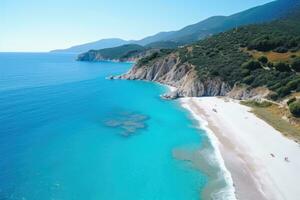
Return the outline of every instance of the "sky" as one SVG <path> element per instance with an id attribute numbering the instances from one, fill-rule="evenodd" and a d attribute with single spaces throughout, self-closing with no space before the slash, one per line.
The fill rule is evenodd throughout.
<path id="1" fill-rule="evenodd" d="M 55 49 L 67 48 L 71 46 L 85 43 L 105 38 L 140 39 L 157 33 L 163 31 L 177 30 L 185 26 L 196 23 L 211 16 L 220 15 L 229 15 L 259 5 L 272 1 L 273 0 L 0 0 L 0 52 L 38 52 L 47 51 Z"/>

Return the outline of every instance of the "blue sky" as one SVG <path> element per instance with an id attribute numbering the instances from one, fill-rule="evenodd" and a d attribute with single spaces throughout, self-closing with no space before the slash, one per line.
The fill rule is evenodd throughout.
<path id="1" fill-rule="evenodd" d="M 228 15 L 259 5 L 272 1 L 273 0 L 147 0 L 149 1 L 141 0 L 0 0 L 0 22 L 1 27 L 0 40 L 0 51 L 46 51 L 61 48 L 65 48 L 73 45 L 80 44 L 105 38 L 117 37 L 125 39 L 139 39 L 163 31 L 177 30 L 187 25 L 198 22 L 208 17 L 216 15 Z"/>

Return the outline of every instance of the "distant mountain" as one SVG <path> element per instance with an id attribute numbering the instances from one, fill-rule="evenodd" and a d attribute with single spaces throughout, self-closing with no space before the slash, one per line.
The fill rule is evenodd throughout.
<path id="1" fill-rule="evenodd" d="M 242 25 L 254 24 L 259 23 L 268 22 L 288 15 L 299 2 L 299 0 L 278 0 L 263 5 L 252 8 L 230 16 L 217 16 L 211 17 L 198 23 L 185 27 L 181 30 L 168 32 L 162 32 L 152 36 L 148 37 L 136 42 L 137 44 L 144 45 L 155 42 L 160 41 L 171 41 L 183 44 L 191 43 L 200 39 L 202 39 L 210 35 L 225 31 Z"/>
<path id="2" fill-rule="evenodd" d="M 54 50 L 50 52 L 57 53 L 80 53 L 88 51 L 94 49 L 101 49 L 115 47 L 127 44 L 130 42 L 128 41 L 117 38 L 111 38 L 109 39 L 104 39 L 94 42 L 92 42 L 84 44 L 71 47 L 67 49 Z"/>
<path id="3" fill-rule="evenodd" d="M 53 52 L 74 52 L 80 53 L 85 52 L 92 49 L 98 49 L 109 48 L 131 43 L 132 44 L 138 44 L 143 46 L 151 44 L 156 44 L 164 42 L 169 42 L 174 48 L 174 44 L 179 45 L 184 45 L 189 44 L 212 35 L 218 33 L 223 32 L 242 25 L 246 25 L 267 22 L 278 19 L 287 15 L 294 9 L 299 2 L 299 0 L 278 0 L 272 2 L 243 11 L 233 15 L 227 16 L 214 16 L 192 25 L 187 26 L 177 31 L 163 32 L 157 34 L 152 36 L 147 37 L 143 39 L 139 40 L 126 41 L 121 39 L 106 39 L 77 46 L 68 49 L 62 50 L 56 50 Z M 165 46 L 168 43 L 164 43 Z"/>
<path id="4" fill-rule="evenodd" d="M 146 57 L 141 58 L 128 73 L 121 76 L 111 77 L 133 80 L 143 80 L 154 81 L 173 86 L 178 88 L 178 90 L 165 97 L 170 98 L 174 98 L 188 96 L 222 96 L 227 95 L 236 99 L 267 98 L 282 102 L 289 94 L 296 92 L 300 92 L 300 7 L 300 0 L 297 6 L 287 16 L 280 19 L 265 23 L 242 26 L 217 34 L 194 43 L 178 48 L 167 53 L 155 53 Z"/>

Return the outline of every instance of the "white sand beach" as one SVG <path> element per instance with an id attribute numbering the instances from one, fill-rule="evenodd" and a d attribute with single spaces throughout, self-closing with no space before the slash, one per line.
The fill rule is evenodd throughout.
<path id="1" fill-rule="evenodd" d="M 217 139 L 217 145 L 225 162 L 226 168 L 230 171 L 234 185 L 237 199 L 244 200 L 300 200 L 300 191 L 299 187 L 300 183 L 300 145 L 293 141 L 285 137 L 279 132 L 249 111 L 252 109 L 242 105 L 237 101 L 214 97 L 204 97 L 202 98 L 183 98 L 180 100 L 183 107 L 187 108 L 193 115 L 196 119 L 200 117 L 203 120 L 207 121 L 207 125 L 210 130 L 207 134 L 214 134 Z"/>

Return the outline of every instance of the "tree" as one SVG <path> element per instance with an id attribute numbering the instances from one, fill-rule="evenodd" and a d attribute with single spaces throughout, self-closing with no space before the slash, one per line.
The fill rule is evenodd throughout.
<path id="1" fill-rule="evenodd" d="M 272 62 L 268 62 L 267 65 L 270 69 L 274 68 L 274 64 Z"/>
<path id="2" fill-rule="evenodd" d="M 288 64 L 281 62 L 279 62 L 274 65 L 275 69 L 281 72 L 287 72 L 291 71 L 290 66 Z"/>
<path id="3" fill-rule="evenodd" d="M 291 67 L 294 71 L 299 72 L 300 72 L 300 57 L 298 57 L 294 59 L 291 64 Z"/>
<path id="4" fill-rule="evenodd" d="M 288 52 L 288 49 L 285 47 L 277 47 L 274 51 L 278 53 L 284 53 Z"/>
<path id="5" fill-rule="evenodd" d="M 299 117 L 300 117 L 300 100 L 298 100 L 294 102 L 289 105 L 289 108 L 290 112 L 294 115 L 292 116 Z"/>
<path id="6" fill-rule="evenodd" d="M 249 70 L 253 70 L 261 68 L 261 64 L 258 62 L 254 60 L 251 60 L 247 62 L 242 65 L 242 67 Z"/>
<path id="7" fill-rule="evenodd" d="M 259 61 L 264 64 L 267 64 L 268 62 L 268 58 L 264 56 L 262 56 L 258 58 L 258 62 Z"/>
<path id="8" fill-rule="evenodd" d="M 292 98 L 287 101 L 287 105 L 289 105 L 297 100 L 294 96 L 293 98 Z"/>

